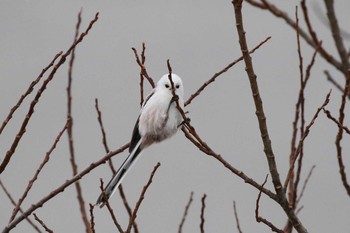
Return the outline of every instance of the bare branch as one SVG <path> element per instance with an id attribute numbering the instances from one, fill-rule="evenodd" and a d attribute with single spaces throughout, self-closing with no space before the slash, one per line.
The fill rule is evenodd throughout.
<path id="1" fill-rule="evenodd" d="M 33 215 L 36 221 L 38 221 L 43 228 L 44 228 L 46 232 L 53 233 L 53 231 L 49 228 L 48 228 L 44 222 L 34 213 L 33 214 Z"/>
<path id="2" fill-rule="evenodd" d="M 279 229 L 275 226 L 269 221 L 266 219 L 259 216 L 259 204 L 262 193 L 260 189 L 256 202 L 255 217 L 257 222 L 262 222 L 266 225 L 270 227 L 273 232 L 284 233 L 284 231 Z M 268 176 L 267 174 L 266 177 L 262 185 L 260 186 L 262 187 L 266 184 Z"/>
<path id="3" fill-rule="evenodd" d="M 132 217 L 130 219 L 128 227 L 126 231 L 126 233 L 130 233 L 133 223 L 135 220 L 136 219 L 138 210 L 145 196 L 145 194 L 148 188 L 152 182 L 153 178 L 155 174 L 155 173 L 160 166 L 161 164 L 158 162 L 154 168 L 146 185 L 144 186 L 140 196 L 137 202 L 133 211 Z"/>
<path id="4" fill-rule="evenodd" d="M 148 80 L 148 81 L 152 87 L 153 89 L 155 86 L 153 79 L 149 76 L 147 71 L 143 63 L 144 61 L 145 63 L 145 59 L 141 58 L 144 60 L 140 61 L 136 48 L 132 48 L 133 51 L 135 56 L 136 61 L 140 68 L 141 69 L 140 74 L 141 75 Z M 143 51 L 143 57 L 144 55 L 144 49 Z M 141 55 L 142 57 L 142 54 Z"/>
<path id="5" fill-rule="evenodd" d="M 188 211 L 193 200 L 193 194 L 195 193 L 191 192 L 189 200 L 185 208 L 183 216 L 180 224 L 179 225 L 178 233 L 182 233 L 182 229 L 188 213 Z"/>
<path id="6" fill-rule="evenodd" d="M 347 127 L 343 125 L 334 117 L 332 115 L 328 109 L 327 111 L 324 107 L 323 110 L 327 117 L 333 121 L 333 122 L 337 124 L 337 126 L 343 128 L 343 129 L 346 133 L 350 134 L 350 129 Z"/>
<path id="7" fill-rule="evenodd" d="M 106 197 L 103 198 L 106 200 L 106 205 L 111 217 L 112 217 L 112 219 L 115 225 L 120 233 L 124 233 L 124 232 L 117 220 L 115 216 L 114 212 L 109 203 L 108 198 L 104 198 Z M 103 181 L 104 180 L 100 179 L 100 189 L 103 195 L 105 195 Z"/>
<path id="8" fill-rule="evenodd" d="M 195 93 L 193 93 L 185 103 L 185 106 L 189 105 L 192 101 L 195 98 L 200 95 L 203 90 L 209 85 L 216 80 L 217 77 L 226 72 L 232 67 L 239 62 L 243 60 L 243 56 L 241 56 L 241 57 L 237 59 L 218 72 L 216 73 L 208 80 L 201 86 L 199 88 Z M 264 40 L 258 44 L 255 48 L 250 51 L 249 54 L 252 54 L 270 39 L 271 39 L 271 35 Z"/>
<path id="9" fill-rule="evenodd" d="M 234 212 L 236 223 L 237 229 L 239 233 L 243 233 L 240 226 L 238 215 L 236 207 L 236 204 L 234 200 L 233 202 L 233 206 Z"/>
<path id="10" fill-rule="evenodd" d="M 349 63 L 347 50 L 345 48 L 342 37 L 340 28 L 339 27 L 334 8 L 334 0 L 324 0 L 326 7 L 327 11 L 327 15 L 330 23 L 330 26 L 335 44 L 342 62 L 343 67 L 344 71 L 349 69 Z"/>
<path id="11" fill-rule="evenodd" d="M 205 218 L 204 217 L 204 211 L 206 206 L 205 204 L 206 194 L 204 194 L 201 200 L 202 204 L 200 218 L 200 227 L 201 233 L 204 233 L 205 232 L 204 229 Z"/>
<path id="12" fill-rule="evenodd" d="M 342 156 L 342 150 L 341 143 L 343 136 L 343 127 L 338 127 L 338 131 L 335 142 L 337 151 L 337 156 L 339 168 L 339 171 L 343 185 L 349 196 L 350 196 L 350 186 L 347 180 L 347 177 L 345 171 L 345 167 Z M 350 71 L 349 69 L 342 97 L 341 105 L 339 109 L 339 117 L 338 119 L 339 125 L 343 125 L 345 116 L 344 109 L 345 111 L 346 99 L 347 93 L 349 93 L 350 85 Z"/>
<path id="13" fill-rule="evenodd" d="M 92 233 L 96 233 L 95 232 L 94 225 L 95 227 L 94 216 L 93 212 L 94 208 L 94 204 L 93 206 L 90 202 L 89 205 L 90 209 L 89 207 L 90 219 L 90 224 Z"/>
<path id="14" fill-rule="evenodd" d="M 303 144 L 310 131 L 310 129 L 315 122 L 318 116 L 320 111 L 329 103 L 329 99 L 331 94 L 331 90 L 327 95 L 324 102 L 323 103 L 317 110 L 309 124 L 306 126 L 304 135 L 300 138 L 298 145 L 293 156 L 292 157 L 293 159 L 291 165 L 287 174 L 286 180 L 285 180 L 284 184 L 285 188 L 287 186 L 292 172 L 294 168 L 295 161 L 296 161 L 301 150 Z"/>

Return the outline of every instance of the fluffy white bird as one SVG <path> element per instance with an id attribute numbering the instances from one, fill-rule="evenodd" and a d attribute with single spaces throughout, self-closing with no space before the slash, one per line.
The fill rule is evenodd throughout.
<path id="1" fill-rule="evenodd" d="M 182 109 L 184 106 L 184 98 L 183 100 L 184 90 L 182 80 L 177 74 L 171 74 L 174 86 L 175 95 L 173 95 L 171 83 L 167 73 L 161 77 L 156 86 L 146 98 L 141 109 L 133 131 L 129 149 L 129 155 L 107 185 L 103 193 L 99 197 L 96 204 L 102 207 L 106 204 L 105 203 L 114 193 L 124 177 L 144 149 L 154 143 L 160 142 L 174 135 L 182 123 L 182 117 L 176 106 L 176 100 Z"/>

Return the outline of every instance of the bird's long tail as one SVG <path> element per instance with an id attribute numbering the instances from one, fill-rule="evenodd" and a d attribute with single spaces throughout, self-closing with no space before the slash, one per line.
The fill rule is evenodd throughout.
<path id="1" fill-rule="evenodd" d="M 134 164 L 141 153 L 141 151 L 142 151 L 140 147 L 141 143 L 141 139 L 140 139 L 134 148 L 113 177 L 112 178 L 107 185 L 105 189 L 101 194 L 98 199 L 96 203 L 98 205 L 99 205 L 101 209 L 105 204 L 108 199 L 112 196 L 123 179 L 132 166 Z"/>

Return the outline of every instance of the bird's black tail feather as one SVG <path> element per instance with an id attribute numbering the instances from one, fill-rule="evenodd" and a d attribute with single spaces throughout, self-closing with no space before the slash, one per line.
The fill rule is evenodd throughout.
<path id="1" fill-rule="evenodd" d="M 101 194 L 98 199 L 96 203 L 98 205 L 99 205 L 101 209 L 105 204 L 108 199 L 113 195 L 117 188 L 120 184 L 122 180 L 135 162 L 141 153 L 141 151 L 142 151 L 140 147 L 141 143 L 141 139 L 140 139 L 134 148 L 113 177 L 112 178 L 107 185 L 105 189 Z"/>

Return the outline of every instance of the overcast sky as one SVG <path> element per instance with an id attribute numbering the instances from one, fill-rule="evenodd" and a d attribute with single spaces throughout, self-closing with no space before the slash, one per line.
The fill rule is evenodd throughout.
<path id="1" fill-rule="evenodd" d="M 161 0 L 133 1 L 17 1 L 1 0 L 0 8 L 0 123 L 4 119 L 22 93 L 59 51 L 65 51 L 73 41 L 78 12 L 82 9 L 83 30 L 99 11 L 99 19 L 83 42 L 78 45 L 73 73 L 73 106 L 75 150 L 79 171 L 105 155 L 93 100 L 98 97 L 110 147 L 113 151 L 128 142 L 139 111 L 139 71 L 131 47 L 141 50 L 142 41 L 146 44 L 146 64 L 149 74 L 157 81 L 167 71 L 166 60 L 170 59 L 173 71 L 183 79 L 186 99 L 214 74 L 241 55 L 231 1 L 167 1 Z M 255 221 L 255 203 L 258 191 L 233 174 L 215 159 L 204 154 L 188 141 L 181 131 L 174 137 L 146 150 L 123 182 L 128 201 L 134 205 L 155 164 L 161 163 L 137 216 L 140 232 L 176 232 L 191 191 L 195 192 L 194 199 L 182 232 L 199 232 L 201 198 L 206 192 L 205 226 L 206 232 L 237 232 L 233 211 L 233 200 L 236 204 L 243 232 L 270 232 L 269 228 Z M 241 62 L 221 76 L 187 107 L 191 121 L 203 140 L 235 167 L 261 184 L 269 172 L 262 145 L 249 83 Z M 244 3 L 243 16 L 249 47 L 253 48 L 268 36 L 272 39 L 252 55 L 267 119 L 271 139 L 281 179 L 284 180 L 288 169 L 292 124 L 299 87 L 299 75 L 295 33 L 283 21 Z M 303 181 L 312 166 L 316 166 L 300 204 L 304 207 L 298 216 L 310 232 L 348 232 L 350 228 L 349 215 L 350 210 L 349 201 L 339 176 L 334 141 L 338 128 L 321 113 L 305 143 L 305 154 L 302 177 Z M 59 70 L 38 103 L 26 132 L 1 179 L 17 201 L 66 121 L 66 92 L 68 67 L 66 63 Z M 83 232 L 84 228 L 76 199 L 76 189 L 72 186 L 35 211 L 54 232 Z M 72 176 L 66 133 L 21 207 L 25 210 Z M 308 123 L 328 92 L 333 87 L 329 108 L 337 117 L 341 95 L 326 79 L 323 72 L 326 68 L 343 85 L 343 76 L 318 56 L 306 92 L 306 122 Z M 308 2 L 311 18 L 324 46 L 338 58 L 329 28 L 321 21 L 325 11 L 323 1 Z M 99 194 L 99 179 L 110 180 L 111 173 L 107 165 L 102 165 L 83 178 L 81 183 L 86 204 L 95 202 Z M 18 131 L 37 89 L 24 103 L 0 137 L 1 161 Z M 287 218 L 280 207 L 266 196 L 262 196 L 259 213 L 282 229 Z M 96 232 L 117 232 L 106 209 L 95 209 Z M 336 1 L 336 10 L 341 27 L 348 32 L 350 1 Z M 13 207 L 4 193 L 0 190 L 0 229 L 7 224 Z M 127 227 L 128 219 L 119 195 L 114 195 L 110 202 L 123 227 Z M 296 1 L 273 1 L 294 19 Z M 302 50 L 305 68 L 313 52 L 302 40 Z M 12 232 L 36 232 L 24 220 Z M 114 163 L 117 168 L 127 156 L 126 152 L 114 157 Z M 349 154 L 349 137 L 343 141 L 344 155 Z M 270 177 L 266 188 L 273 190 Z M 149 92 L 151 87 L 147 84 L 144 92 Z M 344 157 L 347 168 L 350 160 Z M 303 27 L 302 13 L 299 12 Z"/>

